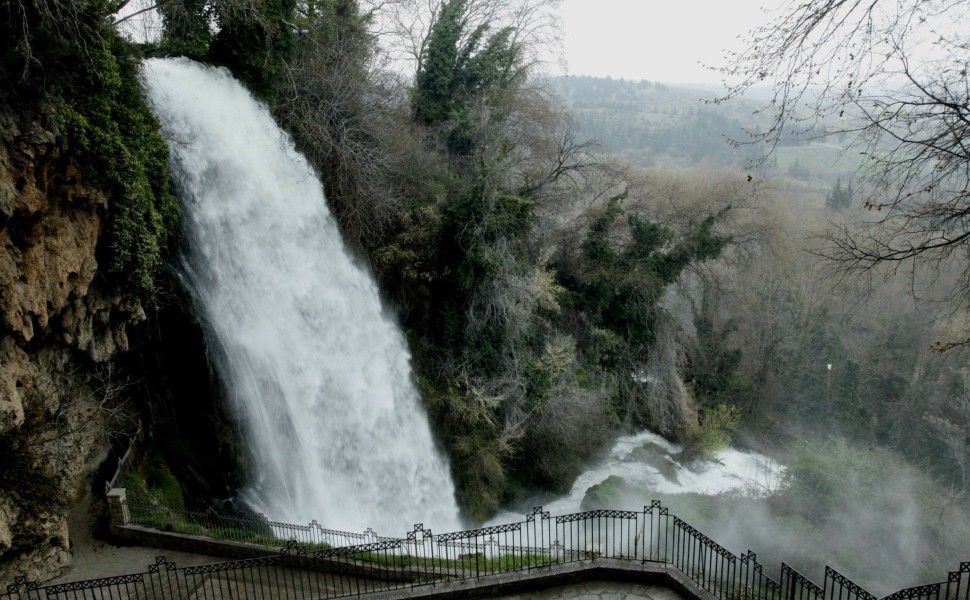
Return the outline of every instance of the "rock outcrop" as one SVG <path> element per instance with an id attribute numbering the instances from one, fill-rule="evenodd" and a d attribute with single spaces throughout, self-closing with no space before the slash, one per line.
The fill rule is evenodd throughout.
<path id="1" fill-rule="evenodd" d="M 0 115 L 0 587 L 22 573 L 35 582 L 56 577 L 70 565 L 67 512 L 79 498 L 94 468 L 108 451 L 108 433 L 130 427 L 119 404 L 117 381 L 113 381 L 111 360 L 117 352 L 127 350 L 126 324 L 138 316 L 136 307 L 106 293 L 99 276 L 96 252 L 108 206 L 108 198 L 81 175 L 74 160 L 60 151 L 53 134 L 35 124 L 25 125 Z"/>

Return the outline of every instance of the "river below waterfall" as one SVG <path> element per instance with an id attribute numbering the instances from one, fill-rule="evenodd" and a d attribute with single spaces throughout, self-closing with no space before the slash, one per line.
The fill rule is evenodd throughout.
<path id="1" fill-rule="evenodd" d="M 680 461 L 681 447 L 652 432 L 644 431 L 637 434 L 618 437 L 608 453 L 593 464 L 577 477 L 568 493 L 543 504 L 543 509 L 554 515 L 568 514 L 596 507 L 596 486 L 608 486 L 599 496 L 611 500 L 609 508 L 625 510 L 639 510 L 652 499 L 680 494 L 697 494 L 711 496 L 728 493 L 757 497 L 778 487 L 784 468 L 772 459 L 762 454 L 727 448 L 718 451 L 712 461 L 691 461 L 685 464 Z M 497 523 L 521 520 L 521 512 L 529 507 L 519 507 L 523 510 L 504 512 L 490 522 Z"/>

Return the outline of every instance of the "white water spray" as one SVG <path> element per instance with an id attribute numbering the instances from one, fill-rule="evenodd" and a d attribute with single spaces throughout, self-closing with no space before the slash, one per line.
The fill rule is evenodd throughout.
<path id="1" fill-rule="evenodd" d="M 577 477 L 568 493 L 543 505 L 543 509 L 554 515 L 568 514 L 581 511 L 583 501 L 590 489 L 613 476 L 620 476 L 639 497 L 639 505 L 609 507 L 614 509 L 637 510 L 658 495 L 666 496 L 690 493 L 713 496 L 729 492 L 754 497 L 761 496 L 778 489 L 786 467 L 757 452 L 743 452 L 729 447 L 716 452 L 715 460 L 700 462 L 687 467 L 677 462 L 676 457 L 684 449 L 653 432 L 644 431 L 637 434 L 618 437 L 608 454 L 593 464 Z M 520 512 L 507 511 L 488 522 L 496 524 L 521 520 Z"/>
<path id="2" fill-rule="evenodd" d="M 730 492 L 758 496 L 777 486 L 783 473 L 783 467 L 766 456 L 753 452 L 743 452 L 728 447 L 717 452 L 714 461 L 699 462 L 688 468 L 676 462 L 674 457 L 684 449 L 655 433 L 645 431 L 638 434 L 618 438 L 609 454 L 577 477 L 569 493 L 546 508 L 556 514 L 560 511 L 571 512 L 580 510 L 580 505 L 588 489 L 612 476 L 620 476 L 633 488 L 645 492 L 666 495 L 693 493 L 705 495 L 716 495 Z M 650 460 L 638 458 L 636 451 L 644 448 L 652 448 Z"/>
<path id="3" fill-rule="evenodd" d="M 382 309 L 376 284 L 345 249 L 315 173 L 264 108 L 226 72 L 181 59 L 147 60 L 143 73 L 150 100 L 171 149 L 171 170 L 182 205 L 184 240 L 180 270 L 208 332 L 208 341 L 250 450 L 251 484 L 241 493 L 245 502 L 276 520 L 305 524 L 314 518 L 327 527 L 358 531 L 370 526 L 383 535 L 401 535 L 418 521 L 441 532 L 458 529 L 458 512 L 447 466 L 437 451 L 410 376 L 409 356 L 402 336 Z"/>

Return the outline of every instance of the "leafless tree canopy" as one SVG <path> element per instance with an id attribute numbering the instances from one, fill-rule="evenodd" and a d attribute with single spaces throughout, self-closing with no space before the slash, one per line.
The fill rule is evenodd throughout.
<path id="1" fill-rule="evenodd" d="M 747 50 L 729 57 L 733 65 L 724 72 L 742 82 L 729 88 L 722 101 L 765 83 L 772 88 L 771 100 L 762 111 L 771 116 L 771 128 L 753 135 L 751 141 L 775 144 L 782 135 L 850 134 L 856 150 L 864 155 L 863 175 L 867 178 L 864 201 L 865 216 L 856 223 L 834 227 L 826 236 L 827 246 L 821 251 L 846 273 L 863 273 L 885 266 L 891 274 L 903 270 L 915 279 L 921 270 L 960 271 L 961 277 L 948 282 L 945 296 L 964 308 L 970 295 L 970 219 L 970 148 L 966 145 L 970 128 L 970 81 L 967 77 L 970 38 L 960 27 L 970 10 L 970 2 L 959 0 L 802 0 L 789 3 L 775 22 L 752 32 Z"/>

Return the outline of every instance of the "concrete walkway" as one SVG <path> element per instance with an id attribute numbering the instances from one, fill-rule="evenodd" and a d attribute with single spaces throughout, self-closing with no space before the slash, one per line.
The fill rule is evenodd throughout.
<path id="1" fill-rule="evenodd" d="M 538 591 L 514 595 L 498 596 L 499 600 L 600 600 L 685 600 L 681 596 L 669 588 L 655 585 L 636 584 L 619 582 L 593 581 L 583 582 L 568 586 L 561 586 Z"/>
<path id="2" fill-rule="evenodd" d="M 225 562 L 225 558 L 206 555 L 164 550 L 142 546 L 118 546 L 94 537 L 97 518 L 91 511 L 91 493 L 68 514 L 68 522 L 74 566 L 68 572 L 44 585 L 64 583 L 129 574 L 146 572 L 149 566 L 155 564 L 157 556 L 164 556 L 169 563 L 175 562 L 179 567 Z"/>
<path id="3" fill-rule="evenodd" d="M 549 600 L 554 598 L 606 600 L 714 600 L 712 595 L 700 589 L 682 573 L 668 565 L 612 559 L 593 559 L 492 575 L 478 579 L 461 579 L 414 586 L 402 581 L 399 588 L 385 591 L 375 596 L 389 600 L 444 600 L 485 597 L 515 600 L 528 597 Z M 289 598 L 324 597 L 374 590 L 375 581 L 365 578 L 314 571 L 295 570 L 289 566 L 258 562 L 241 570 L 234 566 L 227 573 L 221 569 L 205 569 L 182 575 L 180 598 L 229 598 L 237 600 L 284 597 Z M 164 556 L 167 564 L 181 568 L 227 562 L 225 557 L 140 546 L 117 546 L 92 537 L 94 518 L 86 501 L 68 516 L 75 565 L 67 574 L 47 584 L 68 583 L 121 575 L 146 573 L 159 556 Z M 141 598 L 140 591 L 121 587 L 119 598 Z M 160 582 L 160 571 L 151 581 Z M 192 545 L 195 550 L 205 546 Z"/>

